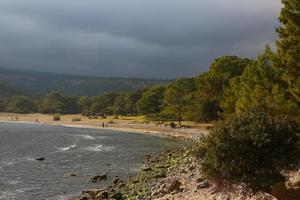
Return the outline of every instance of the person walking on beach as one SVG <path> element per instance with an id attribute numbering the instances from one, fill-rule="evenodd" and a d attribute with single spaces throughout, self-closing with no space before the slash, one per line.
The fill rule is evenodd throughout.
<path id="1" fill-rule="evenodd" d="M 105 123 L 103 121 L 102 123 L 102 127 L 104 128 L 105 127 Z"/>

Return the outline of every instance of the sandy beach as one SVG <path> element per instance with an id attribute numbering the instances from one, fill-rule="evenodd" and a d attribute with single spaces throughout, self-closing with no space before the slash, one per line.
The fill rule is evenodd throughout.
<path id="1" fill-rule="evenodd" d="M 118 119 L 114 119 L 111 117 L 104 119 L 101 118 L 97 119 L 90 119 L 81 115 L 61 115 L 60 121 L 53 121 L 53 115 L 39 114 L 22 114 L 0 113 L 0 121 L 5 122 L 18 123 L 22 123 L 43 124 L 61 126 L 81 128 L 103 129 L 116 130 L 124 132 L 131 132 L 138 133 L 155 135 L 163 137 L 173 137 L 178 138 L 197 139 L 204 135 L 202 134 L 207 134 L 211 124 L 201 124 L 189 122 L 183 122 L 184 128 L 171 128 L 167 123 L 153 122 L 146 121 L 143 117 L 122 117 Z M 73 122 L 72 120 L 76 118 L 82 119 L 79 121 Z M 103 123 L 108 126 L 103 128 Z"/>

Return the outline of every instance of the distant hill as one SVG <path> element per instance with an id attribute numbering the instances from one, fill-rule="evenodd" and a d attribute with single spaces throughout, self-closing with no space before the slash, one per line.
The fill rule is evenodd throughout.
<path id="1" fill-rule="evenodd" d="M 24 93 L 12 86 L 5 82 L 1 81 L 0 82 L 0 98 L 7 98 L 17 95 L 23 95 Z"/>
<path id="2" fill-rule="evenodd" d="M 138 89 L 152 86 L 162 84 L 166 84 L 170 81 L 164 80 L 143 79 L 127 78 L 105 77 L 99 77 L 76 75 L 62 74 L 50 73 L 46 72 L 24 71 L 15 70 L 0 68 L 0 81 L 5 83 L 11 87 L 17 88 L 21 91 L 26 91 L 27 94 L 38 95 L 44 95 L 50 91 L 57 91 L 67 95 L 88 96 L 92 96 L 99 95 L 105 92 L 122 92 L 133 91 Z M 3 90 L 0 88 L 2 94 L 9 91 L 7 90 Z"/>

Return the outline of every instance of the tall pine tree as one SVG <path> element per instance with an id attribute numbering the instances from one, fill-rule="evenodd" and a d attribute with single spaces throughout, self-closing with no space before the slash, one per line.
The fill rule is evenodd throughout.
<path id="1" fill-rule="evenodd" d="M 277 58 L 275 64 L 281 71 L 282 69 L 283 79 L 287 82 L 289 86 L 289 90 L 294 97 L 300 102 L 300 0 L 282 0 L 283 6 L 279 19 L 281 23 L 281 27 L 277 28 L 277 32 L 279 33 L 279 38 L 277 42 Z"/>

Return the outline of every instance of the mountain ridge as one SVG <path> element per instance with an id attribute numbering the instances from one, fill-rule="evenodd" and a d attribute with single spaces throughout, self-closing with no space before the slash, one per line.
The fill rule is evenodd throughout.
<path id="1" fill-rule="evenodd" d="M 128 92 L 136 90 L 141 88 L 145 88 L 150 87 L 156 85 L 164 85 L 170 82 L 171 80 L 148 79 L 136 78 L 112 77 L 106 77 L 82 75 L 64 74 L 60 73 L 46 72 L 26 70 L 18 70 L 14 69 L 0 68 L 0 81 L 4 82 L 9 85 L 20 90 L 34 95 L 41 96 L 51 91 L 57 91 L 67 95 L 84 96 L 92 96 L 99 95 L 106 92 Z"/>

